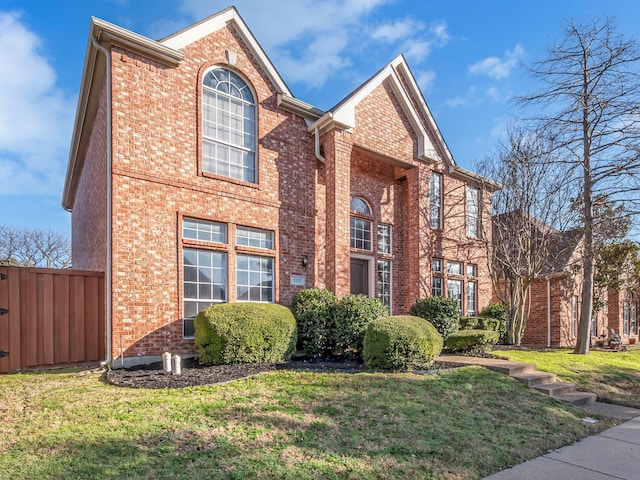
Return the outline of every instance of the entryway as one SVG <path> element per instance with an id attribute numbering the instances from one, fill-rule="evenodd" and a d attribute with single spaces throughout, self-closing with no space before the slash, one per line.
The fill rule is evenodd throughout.
<path id="1" fill-rule="evenodd" d="M 351 294 L 361 294 L 368 295 L 370 294 L 369 283 L 369 278 L 370 274 L 369 269 L 369 260 L 358 258 L 351 258 Z"/>

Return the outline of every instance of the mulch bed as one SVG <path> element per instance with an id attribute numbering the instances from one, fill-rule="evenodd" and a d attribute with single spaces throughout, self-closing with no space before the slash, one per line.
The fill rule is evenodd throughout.
<path id="1" fill-rule="evenodd" d="M 200 365 L 197 359 L 182 359 L 181 375 L 174 375 L 163 371 L 161 362 L 124 369 L 112 369 L 107 372 L 107 379 L 111 384 L 122 387 L 155 389 L 162 388 L 179 388 L 220 384 L 251 377 L 259 373 L 280 370 L 306 370 L 326 372 L 358 373 L 372 370 L 366 368 L 362 362 L 346 360 L 327 359 L 295 360 L 283 363 L 247 364 L 207 366 Z M 430 370 L 415 373 L 435 373 L 441 370 L 460 367 L 460 365 L 447 362 L 435 362 Z"/>

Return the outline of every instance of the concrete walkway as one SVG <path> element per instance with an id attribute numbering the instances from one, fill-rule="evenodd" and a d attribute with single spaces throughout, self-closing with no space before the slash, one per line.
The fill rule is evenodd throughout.
<path id="1" fill-rule="evenodd" d="M 486 477 L 485 480 L 538 480 L 542 479 L 565 480 L 592 480 L 621 479 L 636 480 L 640 478 L 640 416 L 620 425 L 604 431 L 599 434 L 590 436 L 574 444 L 559 449 L 511 468 Z"/>
<path id="2" fill-rule="evenodd" d="M 566 446 L 511 468 L 486 477 L 485 480 L 538 480 L 542 479 L 563 480 L 590 480 L 623 479 L 635 480 L 640 479 L 640 410 L 596 401 L 579 406 L 587 412 L 627 420 L 625 423 L 585 438 L 572 445 Z M 443 361 L 468 365 L 478 365 L 516 377 L 523 371 L 518 365 L 523 366 L 527 372 L 535 365 L 517 363 L 504 360 L 447 355 L 438 358 Z"/>

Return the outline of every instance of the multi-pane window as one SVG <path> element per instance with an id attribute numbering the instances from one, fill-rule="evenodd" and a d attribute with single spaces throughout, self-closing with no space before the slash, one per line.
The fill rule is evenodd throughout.
<path id="1" fill-rule="evenodd" d="M 473 281 L 469 281 L 467 284 L 467 315 L 471 316 L 475 316 L 477 313 L 477 282 Z"/>
<path id="2" fill-rule="evenodd" d="M 273 242 L 274 236 L 272 231 L 253 228 L 243 227 L 236 227 L 236 244 L 240 246 L 245 246 L 259 248 L 270 249 L 274 249 Z"/>
<path id="3" fill-rule="evenodd" d="M 635 303 L 631 303 L 630 306 L 630 321 L 631 329 L 630 334 L 632 335 L 636 335 L 638 331 L 637 327 L 637 304 Z"/>
<path id="4" fill-rule="evenodd" d="M 429 193 L 430 217 L 430 226 L 434 228 L 442 228 L 442 175 L 434 172 L 432 172 L 430 180 Z"/>
<path id="5" fill-rule="evenodd" d="M 628 302 L 624 302 L 623 307 L 623 328 L 624 334 L 629 335 L 630 333 L 630 303 Z"/>
<path id="6" fill-rule="evenodd" d="M 203 151 L 203 171 L 244 181 L 255 183 L 256 179 L 256 112 L 254 98 L 247 84 L 237 74 L 222 68 L 214 68 L 205 74 L 203 81 L 203 107 L 202 111 Z"/>
<path id="7" fill-rule="evenodd" d="M 473 278 L 477 277 L 477 266 L 478 265 L 469 263 L 466 267 L 466 273 L 467 277 L 473 277 Z"/>
<path id="8" fill-rule="evenodd" d="M 443 278 L 434 276 L 432 279 L 432 296 L 442 296 Z"/>
<path id="9" fill-rule="evenodd" d="M 226 225 L 220 223 L 196 219 L 184 218 L 183 221 L 183 238 L 201 241 L 207 241 L 221 243 L 226 243 Z"/>
<path id="10" fill-rule="evenodd" d="M 573 337 L 577 337 L 578 329 L 578 297 L 576 296 L 572 296 L 571 298 L 572 320 L 572 333 Z"/>
<path id="11" fill-rule="evenodd" d="M 391 225 L 385 224 L 378 224 L 378 238 L 377 249 L 379 254 L 391 254 Z"/>
<path id="12" fill-rule="evenodd" d="M 467 236 L 474 238 L 479 238 L 480 234 L 480 193 L 479 189 L 473 187 L 467 186 L 466 191 L 466 214 Z"/>
<path id="13" fill-rule="evenodd" d="M 238 255 L 236 272 L 237 280 L 237 301 L 273 302 L 273 258 L 248 255 Z"/>
<path id="14" fill-rule="evenodd" d="M 447 273 L 449 274 L 458 275 L 462 275 L 463 273 L 463 264 L 462 262 L 452 261 L 447 261 Z"/>
<path id="15" fill-rule="evenodd" d="M 355 249 L 371 251 L 372 249 L 372 221 L 359 217 L 351 216 L 350 221 L 350 246 Z M 372 213 L 371 209 L 368 204 L 363 198 L 355 197 L 351 200 L 350 207 L 351 211 L 354 212 L 366 215 L 371 215 Z"/>
<path id="16" fill-rule="evenodd" d="M 201 249 L 184 248 L 183 253 L 183 276 L 184 330 L 184 337 L 192 337 L 194 333 L 193 321 L 198 312 L 215 303 L 222 303 L 227 301 L 227 253 Z"/>
<path id="17" fill-rule="evenodd" d="M 447 282 L 447 296 L 456 300 L 458 304 L 460 314 L 463 314 L 463 281 L 459 280 L 449 279 Z"/>
<path id="18" fill-rule="evenodd" d="M 386 305 L 391 309 L 391 261 L 387 260 L 377 260 L 377 298 L 381 300 Z"/>
<path id="19" fill-rule="evenodd" d="M 433 258 L 432 261 L 432 268 L 433 272 L 437 272 L 442 273 L 443 271 L 443 259 L 437 258 Z"/>

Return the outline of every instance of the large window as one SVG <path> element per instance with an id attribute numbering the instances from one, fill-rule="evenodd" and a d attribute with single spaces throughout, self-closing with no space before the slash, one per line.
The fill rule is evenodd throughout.
<path id="1" fill-rule="evenodd" d="M 240 226 L 236 226 L 235 289 L 230 279 L 235 277 L 228 272 L 234 268 L 233 256 L 230 263 L 228 257 L 234 253 L 229 244 L 234 238 L 228 239 L 228 224 L 184 217 L 182 227 L 183 248 L 182 252 L 183 266 L 183 337 L 194 338 L 194 319 L 201 310 L 214 304 L 232 301 L 274 302 L 274 231 L 265 230 Z M 264 249 L 264 254 L 255 255 L 247 247 Z"/>
<path id="2" fill-rule="evenodd" d="M 434 228 L 442 228 L 442 175 L 434 172 L 432 172 L 430 180 L 429 200 L 430 204 L 430 226 Z"/>
<path id="3" fill-rule="evenodd" d="M 635 303 L 631 303 L 630 306 L 630 321 L 631 329 L 630 334 L 635 336 L 638 332 L 637 317 L 637 304 Z"/>
<path id="4" fill-rule="evenodd" d="M 459 311 L 462 316 L 463 312 L 463 280 L 457 280 L 449 279 L 447 282 L 447 296 L 456 300 L 459 307 Z"/>
<path id="5" fill-rule="evenodd" d="M 477 282 L 473 281 L 469 281 L 467 284 L 467 315 L 472 316 L 477 315 Z"/>
<path id="6" fill-rule="evenodd" d="M 628 302 L 624 302 L 623 305 L 623 331 L 625 335 L 629 335 L 630 333 L 630 303 Z"/>
<path id="7" fill-rule="evenodd" d="M 379 254 L 392 254 L 391 245 L 391 225 L 385 224 L 378 224 L 378 228 L 377 249 Z"/>
<path id="8" fill-rule="evenodd" d="M 442 292 L 443 286 L 443 278 L 434 276 L 432 279 L 432 296 L 442 296 L 443 290 Z"/>
<path id="9" fill-rule="evenodd" d="M 467 186 L 466 193 L 466 213 L 467 235 L 473 238 L 480 238 L 480 193 L 479 189 L 473 187 Z"/>
<path id="10" fill-rule="evenodd" d="M 222 68 L 215 68 L 206 73 L 203 79 L 203 100 L 202 117 L 203 139 L 202 169 L 206 172 L 252 183 L 256 183 L 256 111 L 254 98 L 247 84 L 237 74 Z"/>
<path id="11" fill-rule="evenodd" d="M 572 296 L 571 299 L 572 321 L 572 336 L 576 339 L 578 332 L 578 296 Z"/>

